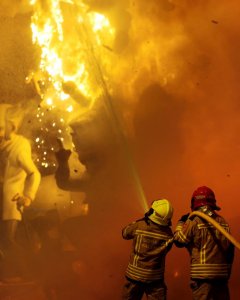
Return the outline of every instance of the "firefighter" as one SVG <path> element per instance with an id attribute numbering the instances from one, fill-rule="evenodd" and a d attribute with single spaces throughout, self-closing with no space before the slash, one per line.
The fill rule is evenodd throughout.
<path id="1" fill-rule="evenodd" d="M 178 222 L 174 236 L 174 242 L 177 247 L 186 247 L 190 255 L 191 262 L 190 275 L 191 279 L 190 286 L 192 290 L 193 300 L 203 300 L 207 299 L 216 300 L 226 300 L 230 299 L 228 285 L 228 281 L 230 277 L 234 254 L 234 247 L 225 236 L 220 233 L 214 226 L 198 216 L 194 216 L 194 211 L 202 212 L 212 218 L 227 231 L 230 231 L 228 223 L 217 213 L 220 209 L 216 204 L 215 194 L 209 187 L 201 186 L 194 191 L 191 201 L 191 209 L 193 212 L 193 217 L 189 214 L 183 215 Z"/>
<path id="2" fill-rule="evenodd" d="M 126 226 L 122 231 L 123 238 L 127 240 L 133 239 L 132 251 L 126 273 L 126 282 L 123 288 L 123 299 L 129 299 L 140 300 L 145 293 L 149 299 L 156 300 L 154 299 L 162 300 L 166 299 L 167 288 L 164 281 L 165 261 L 166 255 L 172 246 L 173 238 L 173 234 L 171 228 L 171 220 L 173 213 L 173 208 L 170 202 L 164 198 L 153 202 L 150 209 L 143 218 Z"/>
<path id="3" fill-rule="evenodd" d="M 2 161 L 5 165 L 3 179 L 3 188 L 2 211 L 4 248 L 5 252 L 4 259 L 6 263 L 3 268 L 4 272 L 3 276 L 5 281 L 19 278 L 22 276 L 21 271 L 24 268 L 20 259 L 20 248 L 15 241 L 15 237 L 18 224 L 22 219 L 23 208 L 29 206 L 34 199 L 40 183 L 40 174 L 31 157 L 31 147 L 29 141 L 22 136 L 16 133 L 20 124 L 22 118 L 19 109 L 7 104 L 0 104 L 0 150 L 2 157 Z"/>

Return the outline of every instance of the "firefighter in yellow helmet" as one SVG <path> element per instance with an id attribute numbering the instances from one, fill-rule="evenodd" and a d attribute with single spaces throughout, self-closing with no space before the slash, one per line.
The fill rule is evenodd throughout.
<path id="1" fill-rule="evenodd" d="M 190 285 L 192 290 L 193 300 L 229 300 L 228 280 L 230 276 L 234 253 L 234 246 L 212 225 L 199 216 L 194 216 L 189 218 L 189 214 L 182 216 L 178 222 L 174 236 L 175 243 L 177 247 L 186 247 L 189 252 L 191 261 L 191 266 L 190 271 L 191 281 Z M 191 200 L 191 208 L 193 212 L 196 211 L 201 212 L 212 218 L 229 232 L 229 226 L 225 219 L 216 212 L 221 209 L 216 204 L 215 194 L 209 187 L 201 186 L 194 191 Z"/>
<path id="2" fill-rule="evenodd" d="M 126 226 L 122 231 L 123 238 L 127 240 L 133 239 L 132 251 L 126 273 L 126 282 L 123 289 L 123 299 L 128 300 L 132 299 L 141 300 L 144 294 L 146 294 L 148 298 L 153 300 L 157 299 L 164 300 L 166 299 L 166 293 L 167 289 L 164 281 L 165 261 L 166 255 L 172 246 L 173 236 L 171 228 L 171 220 L 173 213 L 173 208 L 170 202 L 164 198 L 153 202 L 150 209 L 143 218 Z"/>

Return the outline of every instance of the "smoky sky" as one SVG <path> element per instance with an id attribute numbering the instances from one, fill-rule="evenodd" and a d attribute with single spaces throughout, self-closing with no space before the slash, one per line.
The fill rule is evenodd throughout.
<path id="1" fill-rule="evenodd" d="M 240 5 L 237 0 L 228 1 L 206 0 L 202 1 L 186 0 L 148 0 L 100 1 L 86 0 L 90 10 L 99 12 L 107 16 L 116 30 L 116 37 L 112 45 L 106 45 L 110 49 L 109 54 L 115 62 L 108 71 L 111 88 L 111 100 L 117 116 L 116 130 L 108 129 L 113 127 L 106 114 L 99 110 L 89 122 L 90 131 L 83 125 L 75 128 L 85 151 L 91 154 L 90 162 L 94 162 L 92 181 L 87 196 L 91 209 L 91 214 L 86 224 L 80 225 L 76 234 L 80 247 L 85 250 L 82 269 L 88 276 L 82 282 L 83 293 L 87 300 L 104 299 L 119 299 L 123 282 L 131 245 L 121 239 L 121 228 L 128 223 L 142 216 L 143 212 L 137 191 L 137 186 L 129 167 L 129 155 L 126 159 L 126 148 L 137 173 L 148 202 L 161 197 L 169 199 L 174 207 L 173 229 L 181 215 L 189 211 L 191 195 L 198 186 L 207 185 L 214 190 L 222 214 L 230 223 L 235 237 L 239 240 L 238 223 L 240 212 L 239 200 L 240 152 L 239 132 L 240 128 L 239 114 L 240 26 Z M 12 5 L 5 1 L 1 4 L 0 27 L 0 90 L 1 102 L 19 103 L 19 101 L 29 103 L 37 96 L 34 87 L 25 83 L 25 77 L 38 66 L 39 50 L 32 46 L 30 27 L 31 9 L 25 0 Z M 175 292 L 184 294 L 187 300 L 191 298 L 188 283 L 188 256 L 183 249 L 173 249 L 167 260 L 166 277 L 170 300 L 177 299 Z M 239 260 L 239 255 L 236 250 L 236 260 L 230 285 L 232 296 L 236 300 L 238 273 L 235 266 Z M 96 285 L 93 291 L 91 279 L 94 274 Z M 85 237 L 93 235 L 90 241 Z M 176 259 L 180 254 L 183 260 Z"/>

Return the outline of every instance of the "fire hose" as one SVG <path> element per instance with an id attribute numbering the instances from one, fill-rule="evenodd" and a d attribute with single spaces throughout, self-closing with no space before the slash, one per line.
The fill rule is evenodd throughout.
<path id="1" fill-rule="evenodd" d="M 194 211 L 190 214 L 189 218 L 196 215 L 205 220 L 209 223 L 211 224 L 220 232 L 237 248 L 240 250 L 240 243 L 230 234 L 217 222 L 212 218 L 204 213 L 199 211 Z"/>

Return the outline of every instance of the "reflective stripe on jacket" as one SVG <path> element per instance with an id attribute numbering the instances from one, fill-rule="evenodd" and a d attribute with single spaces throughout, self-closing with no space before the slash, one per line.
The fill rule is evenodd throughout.
<path id="1" fill-rule="evenodd" d="M 184 223 L 180 221 L 178 222 L 174 236 L 175 244 L 180 247 L 185 246 L 189 251 L 191 258 L 191 267 L 190 274 L 192 279 L 228 279 L 230 276 L 234 253 L 234 246 L 216 229 L 209 223 L 197 216 L 193 220 L 189 219 Z M 214 215 L 214 219 L 229 232 L 229 226 L 223 218 L 218 215 Z"/>
<path id="2" fill-rule="evenodd" d="M 159 280 L 164 278 L 165 265 L 165 258 L 167 253 L 171 248 L 173 240 L 173 235 L 170 226 L 161 226 L 149 220 L 143 219 L 132 223 L 123 229 L 122 234 L 124 239 L 133 239 L 133 243 L 132 252 L 130 256 L 130 260 L 126 272 L 126 276 L 134 280 L 146 282 L 148 281 Z"/>

